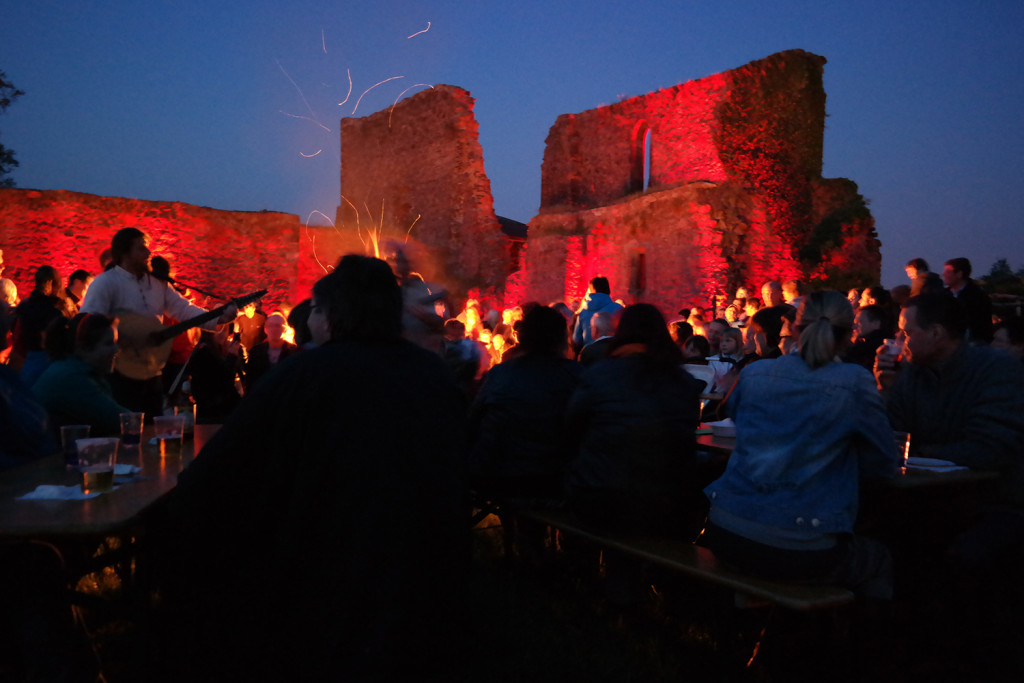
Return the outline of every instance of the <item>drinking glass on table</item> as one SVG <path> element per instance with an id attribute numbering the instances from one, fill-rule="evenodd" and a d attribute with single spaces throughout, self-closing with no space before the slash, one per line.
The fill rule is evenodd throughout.
<path id="1" fill-rule="evenodd" d="M 78 469 L 78 456 L 76 440 L 88 438 L 90 434 L 90 425 L 65 425 L 60 428 L 60 434 L 62 450 L 67 468 L 72 469 Z"/>
<path id="2" fill-rule="evenodd" d="M 899 431 L 894 431 L 894 440 L 899 460 L 899 464 L 901 468 L 905 468 L 909 457 L 911 441 L 911 433 Z"/>
<path id="3" fill-rule="evenodd" d="M 185 416 L 181 415 L 163 415 L 154 418 L 155 433 L 161 457 L 179 457 L 181 453 Z"/>
<path id="4" fill-rule="evenodd" d="M 119 414 L 121 429 L 121 442 L 127 451 L 133 452 L 137 453 L 140 447 L 144 418 L 144 412 L 127 412 Z"/>
<path id="5" fill-rule="evenodd" d="M 115 466 L 119 441 L 118 437 L 106 437 L 102 438 L 90 438 L 78 439 L 76 443 L 77 447 L 79 468 L 82 474 L 81 489 L 83 493 L 103 493 L 113 490 Z"/>

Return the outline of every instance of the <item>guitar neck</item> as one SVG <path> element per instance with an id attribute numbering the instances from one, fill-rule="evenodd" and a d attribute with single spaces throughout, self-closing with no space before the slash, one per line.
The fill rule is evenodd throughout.
<path id="1" fill-rule="evenodd" d="M 268 290 L 264 289 L 231 301 L 207 312 L 165 328 L 153 334 L 153 341 L 158 344 L 167 341 L 192 328 L 200 326 L 209 321 L 217 318 L 231 305 L 242 307 L 253 301 L 257 300 L 266 294 Z"/>
<path id="2" fill-rule="evenodd" d="M 154 342 L 159 343 L 169 340 L 188 330 L 202 325 L 209 321 L 218 318 L 229 305 L 223 305 L 206 313 L 168 327 L 159 332 L 154 333 Z"/>

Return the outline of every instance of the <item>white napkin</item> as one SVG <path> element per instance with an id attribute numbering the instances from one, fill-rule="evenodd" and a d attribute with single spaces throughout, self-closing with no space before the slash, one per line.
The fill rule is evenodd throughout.
<path id="1" fill-rule="evenodd" d="M 915 469 L 923 471 L 940 472 L 947 472 L 963 470 L 968 470 L 969 468 L 965 466 L 960 466 L 951 461 L 930 458 L 916 457 L 908 457 L 906 464 L 907 469 Z"/>
<path id="2" fill-rule="evenodd" d="M 81 491 L 81 487 L 77 485 L 70 486 L 50 485 L 40 485 L 33 491 L 17 498 L 19 500 L 80 500 L 91 499 L 102 494 L 95 492 L 86 494 Z"/>
<path id="3" fill-rule="evenodd" d="M 114 469 L 115 476 L 131 476 L 141 471 L 140 467 L 127 464 L 115 464 Z"/>
<path id="4" fill-rule="evenodd" d="M 713 435 L 726 438 L 735 438 L 736 434 L 735 424 L 731 418 L 727 418 L 723 420 L 707 423 L 712 429 Z"/>

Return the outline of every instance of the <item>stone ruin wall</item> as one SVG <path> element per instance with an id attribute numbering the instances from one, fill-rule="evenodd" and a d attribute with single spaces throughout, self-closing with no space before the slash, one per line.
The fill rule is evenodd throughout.
<path id="1" fill-rule="evenodd" d="M 684 305 L 709 304 L 712 296 L 769 279 L 796 278 L 837 288 L 878 279 L 881 260 L 873 220 L 853 181 L 820 178 L 824 122 L 823 57 L 790 50 L 733 70 L 578 114 L 561 115 L 550 131 L 542 164 L 541 212 L 531 220 L 524 269 L 509 275 L 511 242 L 501 232 L 494 210 L 469 92 L 442 84 L 369 116 L 341 121 L 342 176 L 336 228 L 304 227 L 294 215 L 266 212 L 229 212 L 177 203 L 103 197 L 65 191 L 0 190 L 0 242 L 8 268 L 24 296 L 31 288 L 32 271 L 46 262 L 65 275 L 77 268 L 98 271 L 98 256 L 118 228 L 134 225 L 150 234 L 156 254 L 170 254 L 180 280 L 233 295 L 265 287 L 272 289 L 264 308 L 308 297 L 312 284 L 346 253 L 376 254 L 371 229 L 385 257 L 389 239 L 403 243 L 416 271 L 450 289 L 457 299 L 478 292 L 492 305 L 579 300 L 591 276 L 608 275 L 615 297 L 657 304 L 668 315 Z M 644 131 L 652 133 L 649 188 L 642 188 Z"/>
<path id="2" fill-rule="evenodd" d="M 549 133 L 542 169 L 542 202 L 540 214 L 531 221 L 525 271 L 515 276 L 532 298 L 544 301 L 581 299 L 591 276 L 607 275 L 616 298 L 654 303 L 667 314 L 690 304 L 709 305 L 713 294 L 731 292 L 740 284 L 758 285 L 767 279 L 799 279 L 816 286 L 844 287 L 845 282 L 878 280 L 881 262 L 874 223 L 852 181 L 821 179 L 825 108 L 821 57 L 795 49 L 756 61 L 741 68 L 577 114 L 561 115 Z M 643 188 L 643 143 L 645 130 L 651 131 L 648 189 Z"/>
<path id="3" fill-rule="evenodd" d="M 14 280 L 23 299 L 32 291 L 35 270 L 42 265 L 54 265 L 64 281 L 77 268 L 96 274 L 100 271 L 99 257 L 117 230 L 134 226 L 149 235 L 151 251 L 170 260 L 177 279 L 221 295 L 236 296 L 265 288 L 270 290 L 261 305 L 267 312 L 307 297 L 309 292 L 296 290 L 296 263 L 298 259 L 299 217 L 275 212 L 230 212 L 176 202 L 162 202 L 102 196 L 59 190 L 0 189 L 0 242 L 6 267 L 4 276 Z"/>
<path id="4" fill-rule="evenodd" d="M 414 268 L 429 282 L 443 283 L 458 299 L 477 289 L 486 298 L 499 296 L 509 269 L 509 246 L 495 215 L 473 108 L 474 100 L 466 90 L 448 85 L 439 85 L 408 98 L 392 107 L 361 118 L 347 118 L 341 120 L 341 198 L 335 228 L 313 230 L 302 246 L 303 252 L 315 248 L 317 260 L 324 264 L 335 263 L 339 255 L 351 252 L 374 254 L 370 231 L 380 228 L 381 256 L 387 240 L 403 243 Z"/>

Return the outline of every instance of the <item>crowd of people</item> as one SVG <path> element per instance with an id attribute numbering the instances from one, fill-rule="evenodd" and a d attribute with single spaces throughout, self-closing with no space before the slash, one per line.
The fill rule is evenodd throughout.
<path id="1" fill-rule="evenodd" d="M 920 258 L 907 263 L 910 286 L 802 293 L 797 282 L 767 282 L 756 298 L 748 286 L 710 307 L 688 306 L 669 319 L 652 304 L 615 302 L 607 278 L 595 276 L 578 305 L 527 303 L 498 311 L 471 299 L 456 313 L 445 291 L 422 281 L 399 252 L 394 263 L 347 255 L 294 310 L 269 313 L 229 305 L 195 337 L 182 334 L 164 362 L 119 364 L 133 315 L 166 325 L 207 313 L 175 288 L 168 266 L 152 262 L 146 235 L 129 227 L 113 236 L 110 268 L 95 276 L 73 273 L 65 290 L 53 268 L 41 266 L 25 302 L 5 296 L 0 318 L 11 333 L 2 382 L 7 419 L 41 427 L 33 439 L 3 437 L 0 465 L 41 454 L 49 444 L 44 425 L 91 424 L 96 433 L 116 433 L 118 413 L 138 409 L 154 415 L 176 400 L 196 401 L 198 419 L 225 425 L 181 477 L 160 536 L 170 588 L 196 619 L 190 676 L 245 671 L 258 680 L 300 668 L 312 679 L 325 670 L 366 677 L 395 672 L 413 651 L 421 678 L 428 662 L 441 672 L 454 654 L 449 637 L 464 624 L 468 494 L 519 505 L 565 503 L 588 525 L 626 533 L 662 534 L 707 545 L 724 561 L 749 572 L 777 578 L 830 580 L 882 601 L 893 596 L 893 557 L 883 543 L 859 535 L 856 525 L 861 481 L 896 476 L 901 464 L 892 430 L 911 433 L 911 454 L 1001 472 L 1002 491 L 980 515 L 963 520 L 944 557 L 958 576 L 989 576 L 1024 556 L 1024 335 L 1020 318 L 993 319 L 989 298 L 972 280 L 969 260 L 950 259 L 939 276 Z M 701 464 L 695 437 L 700 421 L 729 416 L 740 436 L 726 467 L 711 476 Z M 514 540 L 526 554 L 540 542 L 539 530 L 524 528 Z M 708 365 L 714 378 L 703 382 L 687 367 Z"/>

